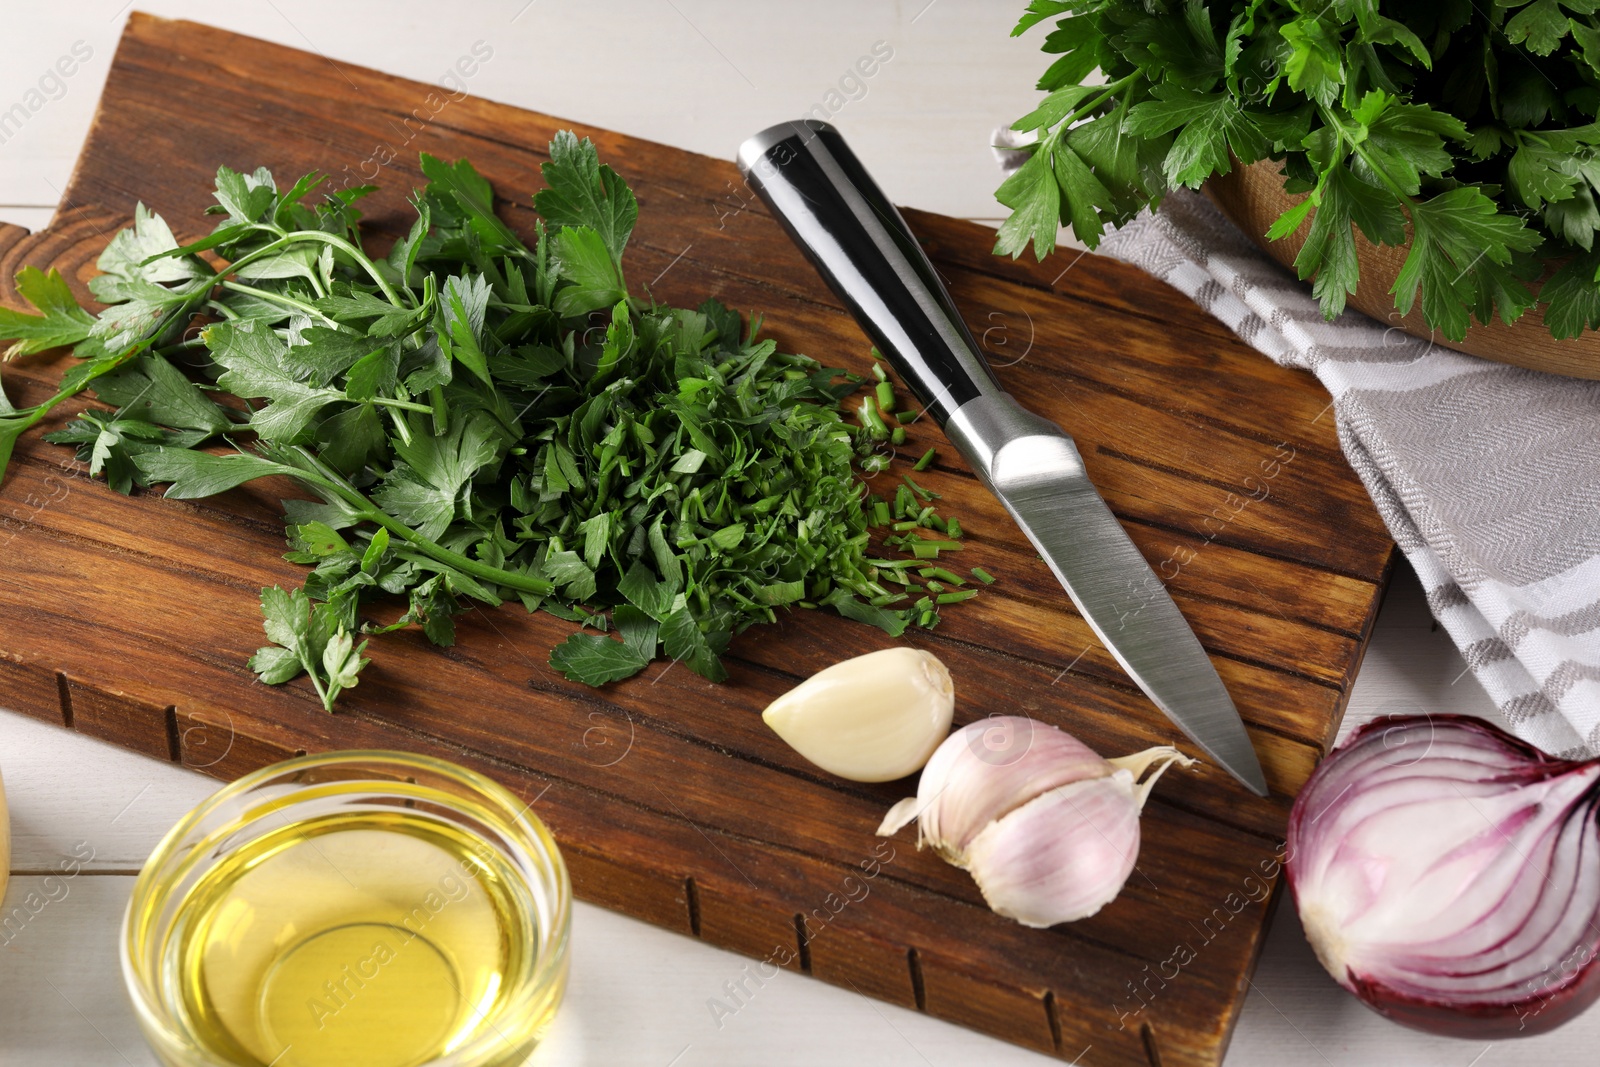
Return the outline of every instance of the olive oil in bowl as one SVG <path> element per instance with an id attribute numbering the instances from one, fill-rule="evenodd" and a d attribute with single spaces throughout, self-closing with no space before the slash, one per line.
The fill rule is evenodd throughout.
<path id="1" fill-rule="evenodd" d="M 513 797 L 470 772 L 411 755 L 356 753 L 289 761 L 224 789 L 177 827 L 148 863 L 130 904 L 123 956 L 136 1007 L 158 1053 L 173 1067 L 220 1064 L 242 1067 L 419 1067 L 430 1064 L 494 1067 L 522 1063 L 556 1011 L 565 981 L 569 890 L 554 843 Z M 408 781 L 373 776 L 397 773 L 396 760 L 405 760 Z"/>

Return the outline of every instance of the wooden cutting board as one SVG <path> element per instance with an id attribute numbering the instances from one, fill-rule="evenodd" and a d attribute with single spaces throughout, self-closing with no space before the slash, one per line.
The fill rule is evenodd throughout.
<path id="1" fill-rule="evenodd" d="M 664 664 L 603 691 L 571 685 L 548 668 L 545 655 L 571 625 L 517 608 L 473 612 L 450 650 L 406 634 L 380 639 L 375 662 L 337 715 L 326 715 L 303 683 L 264 688 L 245 665 L 262 638 L 256 599 L 262 585 L 298 583 L 303 571 L 286 562 L 274 486 L 194 503 L 119 496 L 89 479 L 68 450 L 28 438 L 0 495 L 0 704 L 226 779 L 303 751 L 390 746 L 436 754 L 487 772 L 529 800 L 561 841 L 580 897 L 749 955 L 1083 1064 L 1211 1065 L 1222 1059 L 1274 901 L 1278 855 L 1290 799 L 1332 741 L 1389 571 L 1394 547 L 1338 447 L 1327 397 L 1310 376 L 1271 365 L 1179 294 L 1127 265 L 1067 251 L 1041 266 L 992 258 L 992 232 L 958 220 L 908 212 L 1008 388 L 1076 435 L 1092 476 L 1196 629 L 1247 720 L 1274 794 L 1258 800 L 1213 767 L 1165 777 L 1146 811 L 1139 868 L 1118 900 L 1088 921 L 1037 932 L 991 915 L 966 875 L 915 849 L 909 832 L 887 843 L 872 834 L 885 809 L 915 783 L 868 786 L 836 781 L 802 761 L 762 725 L 758 712 L 776 695 L 830 662 L 892 643 L 875 629 L 802 610 L 736 640 L 722 686 Z M 418 151 L 471 159 L 501 192 L 500 215 L 525 235 L 547 140 L 563 126 L 591 137 L 638 193 L 641 219 L 624 263 L 632 280 L 665 302 L 694 305 L 708 296 L 761 313 L 782 347 L 864 370 L 868 343 L 726 162 L 405 81 L 209 28 L 135 15 L 129 23 L 78 167 L 51 228 L 36 235 L 0 225 L 0 273 L 57 265 L 82 295 L 99 251 L 142 199 L 187 240 L 210 230 L 204 215 L 216 166 L 269 167 L 284 181 L 316 168 L 342 177 L 381 169 L 367 215 L 374 238 L 404 230 Z M 1174 740 L 1174 730 L 1110 659 L 1020 534 L 932 428 L 918 423 L 908 450 L 942 449 L 926 479 L 970 533 L 962 566 L 983 565 L 1001 580 L 929 632 L 906 637 L 945 659 L 958 683 L 958 722 L 1019 711 L 1068 729 L 1108 756 Z M 47 397 L 68 359 L 44 356 L 4 367 L 6 390 L 18 405 Z M 707 989 L 707 1024 L 739 1004 L 722 989 Z"/>

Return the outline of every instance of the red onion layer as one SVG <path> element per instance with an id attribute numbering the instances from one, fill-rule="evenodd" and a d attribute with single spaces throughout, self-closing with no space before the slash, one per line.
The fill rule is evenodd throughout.
<path id="1" fill-rule="evenodd" d="M 1497 1039 L 1547 1032 L 1581 1013 L 1600 996 L 1600 830 L 1596 823 L 1600 792 L 1600 760 L 1558 760 L 1480 719 L 1441 715 L 1388 717 L 1365 725 L 1318 767 L 1297 798 L 1289 820 L 1286 871 L 1307 936 L 1330 975 L 1374 1009 L 1404 1024 L 1440 1035 Z"/>

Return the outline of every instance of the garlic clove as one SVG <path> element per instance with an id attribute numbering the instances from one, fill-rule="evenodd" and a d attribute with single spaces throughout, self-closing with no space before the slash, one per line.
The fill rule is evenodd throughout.
<path id="1" fill-rule="evenodd" d="M 1023 716 L 992 716 L 969 724 L 948 737 L 927 763 L 918 787 L 919 846 L 927 843 L 956 866 L 965 866 L 964 856 L 972 839 L 992 822 L 1049 789 L 1085 779 L 1110 776 L 1117 768 L 1065 731 Z M 906 811 L 897 805 L 878 833 L 891 834 L 910 819 L 891 826 L 894 815 Z"/>
<path id="2" fill-rule="evenodd" d="M 899 779 L 920 770 L 948 734 L 953 717 L 954 691 L 949 672 L 938 658 L 920 649 L 896 647 L 845 660 L 822 670 L 773 702 L 763 713 L 763 720 L 804 758 L 827 772 L 856 781 L 877 782 Z"/>
<path id="3" fill-rule="evenodd" d="M 1091 916 L 1116 897 L 1134 868 L 1140 845 L 1138 788 L 1129 770 L 1119 769 L 1110 776 L 1085 780 L 1047 791 L 987 826 L 972 839 L 967 851 L 967 867 L 991 909 L 1026 926 L 1040 928 Z"/>

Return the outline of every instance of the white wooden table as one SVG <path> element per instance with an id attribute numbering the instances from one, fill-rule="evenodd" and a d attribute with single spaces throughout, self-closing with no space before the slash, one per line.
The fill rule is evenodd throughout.
<path id="1" fill-rule="evenodd" d="M 432 82 L 480 40 L 495 50 L 469 84 L 476 94 L 727 158 L 749 132 L 839 98 L 833 118 L 897 202 L 978 220 L 997 220 L 989 131 L 1032 107 L 1032 82 L 1042 68 L 1037 34 L 1016 42 L 1006 36 L 1022 4 L 981 0 L 831 1 L 779 6 L 722 0 L 647 0 L 581 4 L 542 0 L 340 0 L 253 0 L 247 3 L 139 0 L 150 13 L 203 20 L 326 55 L 332 67 L 349 61 Z M 8 912 L 68 855 L 94 856 L 52 901 L 0 939 L 0 1067 L 153 1065 L 126 1004 L 116 960 L 117 932 L 133 875 L 164 830 L 216 786 L 208 779 L 0 710 L 0 760 L 12 809 L 14 844 Z M 970 1032 L 786 972 L 719 1027 L 706 1005 L 746 963 L 739 957 L 582 903 L 575 914 L 573 977 L 569 1000 L 534 1064 L 670 1067 L 722 1064 L 1020 1065 L 1053 1061 Z M 1600 1011 L 1543 1038 L 1492 1044 L 1434 1039 L 1388 1023 L 1345 994 L 1319 969 L 1287 905 L 1272 929 L 1228 1055 L 1229 1067 L 1277 1067 L 1283 1063 L 1399 1067 L 1528 1067 L 1592 1062 L 1600 1039 Z M 0 47 L 0 113 L 28 101 L 28 121 L 0 131 L 0 219 L 37 229 L 49 221 L 89 123 L 128 5 L 119 0 L 29 6 L 6 0 Z M 1434 629 L 1416 579 L 1400 569 L 1351 700 L 1346 730 L 1378 714 L 1426 711 L 1489 712 L 1492 708 L 1444 634 Z M 840 78 L 880 40 L 894 50 L 891 59 L 858 89 Z M 39 81 L 74 45 L 91 56 L 69 79 Z"/>

